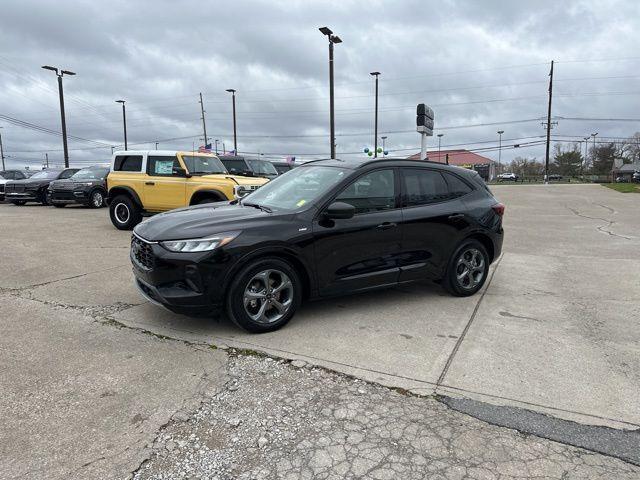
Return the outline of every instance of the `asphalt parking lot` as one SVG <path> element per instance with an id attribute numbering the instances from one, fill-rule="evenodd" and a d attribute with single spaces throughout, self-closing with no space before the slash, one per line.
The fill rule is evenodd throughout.
<path id="1" fill-rule="evenodd" d="M 640 321 L 640 227 L 637 196 L 622 194 L 596 185 L 518 186 L 492 186 L 497 197 L 506 204 L 504 249 L 483 292 L 471 298 L 451 298 L 436 285 L 420 284 L 379 292 L 306 304 L 285 329 L 264 335 L 249 335 L 227 321 L 177 316 L 144 301 L 133 286 L 128 257 L 129 233 L 114 230 L 104 209 L 0 205 L 0 239 L 4 259 L 0 264 L 0 289 L 4 337 L 0 344 L 0 355 L 5 368 L 0 379 L 9 395 L 0 401 L 0 412 L 13 418 L 3 428 L 19 437 L 41 425 L 62 422 L 70 438 L 75 428 L 105 430 L 103 447 L 87 448 L 77 467 L 83 471 L 113 461 L 110 443 L 125 429 L 131 445 L 143 445 L 143 449 L 125 448 L 118 452 L 124 474 L 150 454 L 156 433 L 178 409 L 188 411 L 218 392 L 225 381 L 226 348 L 231 347 L 304 362 L 389 387 L 396 387 L 420 395 L 446 396 L 449 407 L 482 418 L 477 405 L 506 407 L 490 422 L 514 428 L 507 417 L 522 409 L 582 425 L 610 427 L 606 432 L 633 431 L 640 427 Z M 143 396 L 148 402 L 133 394 L 122 401 L 123 418 L 89 426 L 83 404 L 59 399 L 82 387 L 108 398 L 125 382 L 150 384 Z M 0 448 L 10 478 L 29 474 L 12 455 L 28 446 L 51 452 L 51 439 L 60 434 L 55 427 Z M 129 376 L 114 378 L 102 369 L 120 345 L 123 350 L 119 365 Z M 53 469 L 58 454 L 30 468 Z M 628 447 L 639 446 L 637 432 L 621 441 Z M 595 449 L 637 463 L 634 455 Z M 91 385 L 78 384 L 79 370 L 94 380 Z M 53 363 L 59 367 L 58 378 L 50 378 L 46 371 Z M 62 353 L 57 349 L 72 338 L 75 348 Z M 140 368 L 137 355 L 155 359 Z M 49 401 L 58 407 L 52 413 L 42 409 Z M 82 429 L 69 450 L 82 444 Z M 183 351 L 180 339 L 195 347 Z M 60 469 L 55 475 L 70 475 L 70 470 Z M 52 398 L 37 398 L 45 389 Z M 84 318 L 100 319 L 87 324 Z M 38 409 L 36 415 L 24 405 Z"/>

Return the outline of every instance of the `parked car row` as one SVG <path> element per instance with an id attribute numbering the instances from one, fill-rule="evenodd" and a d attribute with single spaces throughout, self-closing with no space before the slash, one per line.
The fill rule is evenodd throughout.
<path id="1" fill-rule="evenodd" d="M 109 169 L 103 166 L 92 166 L 85 168 L 45 169 L 34 173 L 24 178 L 14 175 L 15 180 L 6 180 L 3 186 L 4 199 L 16 205 L 24 205 L 28 202 L 34 202 L 63 208 L 67 203 L 78 203 L 87 205 L 95 208 L 99 208 L 105 205 L 106 193 L 106 179 Z"/>

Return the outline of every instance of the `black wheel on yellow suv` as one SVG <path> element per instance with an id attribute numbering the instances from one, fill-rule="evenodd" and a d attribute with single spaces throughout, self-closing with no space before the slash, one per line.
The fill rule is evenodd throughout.
<path id="1" fill-rule="evenodd" d="M 142 215 L 141 210 L 137 204 L 127 195 L 119 195 L 110 202 L 109 209 L 111 221 L 115 227 L 121 230 L 132 230 L 142 219 Z"/>

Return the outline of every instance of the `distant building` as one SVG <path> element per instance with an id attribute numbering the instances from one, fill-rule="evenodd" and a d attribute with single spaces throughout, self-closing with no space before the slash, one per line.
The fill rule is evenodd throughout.
<path id="1" fill-rule="evenodd" d="M 475 170 L 486 181 L 492 180 L 496 174 L 496 162 L 488 158 L 466 150 L 443 150 L 439 153 L 437 152 L 428 152 L 428 160 L 441 163 L 446 163 L 448 154 L 448 164 Z M 420 153 L 409 156 L 408 159 L 416 160 L 420 160 Z"/>
<path id="2" fill-rule="evenodd" d="M 640 163 L 631 163 L 629 164 L 625 164 L 613 168 L 611 173 L 613 182 L 618 178 L 622 178 L 621 179 L 626 182 L 631 182 L 634 172 L 640 172 Z"/>

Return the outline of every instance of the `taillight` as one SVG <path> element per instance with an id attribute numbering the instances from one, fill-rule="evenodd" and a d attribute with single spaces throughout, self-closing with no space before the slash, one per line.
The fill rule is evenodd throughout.
<path id="1" fill-rule="evenodd" d="M 500 203 L 498 203 L 492 206 L 493 211 L 499 216 L 502 217 L 504 214 L 505 209 L 505 205 Z"/>

